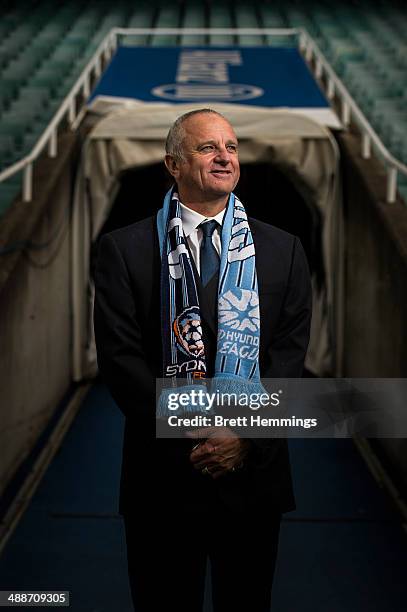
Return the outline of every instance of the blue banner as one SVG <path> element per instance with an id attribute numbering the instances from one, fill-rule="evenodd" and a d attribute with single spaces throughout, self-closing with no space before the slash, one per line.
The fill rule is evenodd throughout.
<path id="1" fill-rule="evenodd" d="M 99 96 L 108 96 L 132 98 L 147 102 L 160 101 L 175 103 L 198 102 L 213 102 L 238 103 L 260 106 L 317 109 L 327 109 L 329 105 L 298 50 L 294 48 L 262 47 L 244 48 L 238 47 L 119 47 L 108 68 L 103 75 L 89 101 Z"/>

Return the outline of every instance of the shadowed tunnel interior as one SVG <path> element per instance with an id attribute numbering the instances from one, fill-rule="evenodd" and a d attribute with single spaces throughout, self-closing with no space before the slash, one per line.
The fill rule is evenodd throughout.
<path id="1" fill-rule="evenodd" d="M 245 164 L 241 166 L 241 176 L 235 192 L 244 204 L 248 215 L 278 227 L 299 237 L 305 250 L 311 270 L 315 272 L 318 279 L 322 279 L 321 234 L 321 224 L 316 210 L 311 211 L 291 181 L 278 169 L 267 163 Z M 109 217 L 101 230 L 102 234 L 130 224 L 154 214 L 162 206 L 163 196 L 173 183 L 162 163 L 126 171 L 121 177 L 119 191 Z"/>

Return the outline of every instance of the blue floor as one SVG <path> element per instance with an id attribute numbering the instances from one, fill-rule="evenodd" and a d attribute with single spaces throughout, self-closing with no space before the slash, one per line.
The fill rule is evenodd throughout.
<path id="1" fill-rule="evenodd" d="M 274 585 L 272 612 L 405 612 L 407 599 L 407 539 L 399 515 L 395 513 L 383 492 L 378 488 L 351 440 L 291 440 L 290 447 L 298 511 L 286 515 L 282 527 L 279 556 Z M 0 558 L 0 590 L 69 590 L 71 594 L 71 609 L 76 612 L 132 612 L 127 578 L 124 533 L 121 517 L 117 514 L 123 419 L 103 385 L 97 383 L 90 391 L 26 512 Z M 207 596 L 205 612 L 212 610 Z"/>

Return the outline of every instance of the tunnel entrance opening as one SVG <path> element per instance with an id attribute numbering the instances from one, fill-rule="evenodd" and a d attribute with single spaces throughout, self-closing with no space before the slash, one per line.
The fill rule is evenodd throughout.
<path id="1" fill-rule="evenodd" d="M 322 256 L 320 248 L 321 228 L 318 217 L 312 213 L 306 203 L 293 184 L 278 168 L 269 163 L 241 164 L 241 176 L 235 192 L 244 205 L 248 215 L 280 228 L 299 237 L 306 253 L 311 270 L 319 277 L 322 264 Z M 172 184 L 172 180 L 162 163 L 127 170 L 121 174 L 119 190 L 109 215 L 99 235 L 130 224 L 152 215 L 161 207 L 164 195 Z"/>
<path id="2" fill-rule="evenodd" d="M 318 376 L 341 375 L 343 351 L 343 230 L 338 147 L 330 131 L 309 118 L 284 111 L 252 109 L 224 104 L 216 109 L 224 113 L 235 127 L 240 143 L 241 179 L 236 190 L 249 215 L 297 235 L 303 244 L 311 268 L 313 292 L 313 313 L 310 342 L 306 359 L 307 369 Z M 90 257 L 100 234 L 128 225 L 154 214 L 162 205 L 164 195 L 173 182 L 163 163 L 163 153 L 168 127 L 184 110 L 181 106 L 164 108 L 138 104 L 136 108 L 124 108 L 110 112 L 95 125 L 84 144 L 80 169 L 76 182 L 73 212 L 72 254 L 73 368 L 75 381 L 95 373 L 97 368 L 92 319 L 94 292 Z"/>

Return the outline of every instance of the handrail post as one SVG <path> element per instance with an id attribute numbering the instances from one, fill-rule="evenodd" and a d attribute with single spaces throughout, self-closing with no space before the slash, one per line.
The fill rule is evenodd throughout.
<path id="1" fill-rule="evenodd" d="M 101 60 L 100 56 L 96 58 L 94 69 L 95 77 L 98 78 L 100 77 L 101 73 Z"/>
<path id="2" fill-rule="evenodd" d="M 68 120 L 71 127 L 74 122 L 76 117 L 76 100 L 75 96 L 73 96 L 70 102 L 69 106 L 68 115 Z"/>
<path id="3" fill-rule="evenodd" d="M 397 169 L 393 166 L 388 166 L 387 171 L 387 186 L 386 201 L 389 203 L 394 203 L 396 199 L 397 185 Z"/>
<path id="4" fill-rule="evenodd" d="M 32 199 L 32 191 L 33 169 L 33 163 L 31 162 L 24 168 L 23 179 L 23 202 L 30 202 Z"/>
<path id="5" fill-rule="evenodd" d="M 309 40 L 307 42 L 305 53 L 305 57 L 308 62 L 310 62 L 313 56 L 312 42 Z"/>
<path id="6" fill-rule="evenodd" d="M 350 108 L 349 104 L 345 98 L 343 98 L 342 101 L 342 121 L 345 127 L 349 127 L 348 126 L 350 122 Z"/>
<path id="7" fill-rule="evenodd" d="M 328 80 L 327 95 L 328 99 L 332 100 L 334 98 L 335 92 L 335 85 L 334 80 L 330 77 Z"/>
<path id="8" fill-rule="evenodd" d="M 364 132 L 362 136 L 362 158 L 365 159 L 369 159 L 371 156 L 371 139 L 367 133 L 368 132 Z"/>
<path id="9" fill-rule="evenodd" d="M 112 53 L 116 50 L 118 43 L 118 36 L 116 31 L 114 30 L 112 30 L 111 35 L 111 47 Z"/>
<path id="10" fill-rule="evenodd" d="M 90 92 L 89 73 L 87 73 L 84 78 L 83 86 L 82 89 L 84 98 L 86 99 L 89 97 L 90 93 Z"/>
<path id="11" fill-rule="evenodd" d="M 48 153 L 49 157 L 54 158 L 57 156 L 57 130 L 56 128 L 52 131 L 48 145 Z"/>

